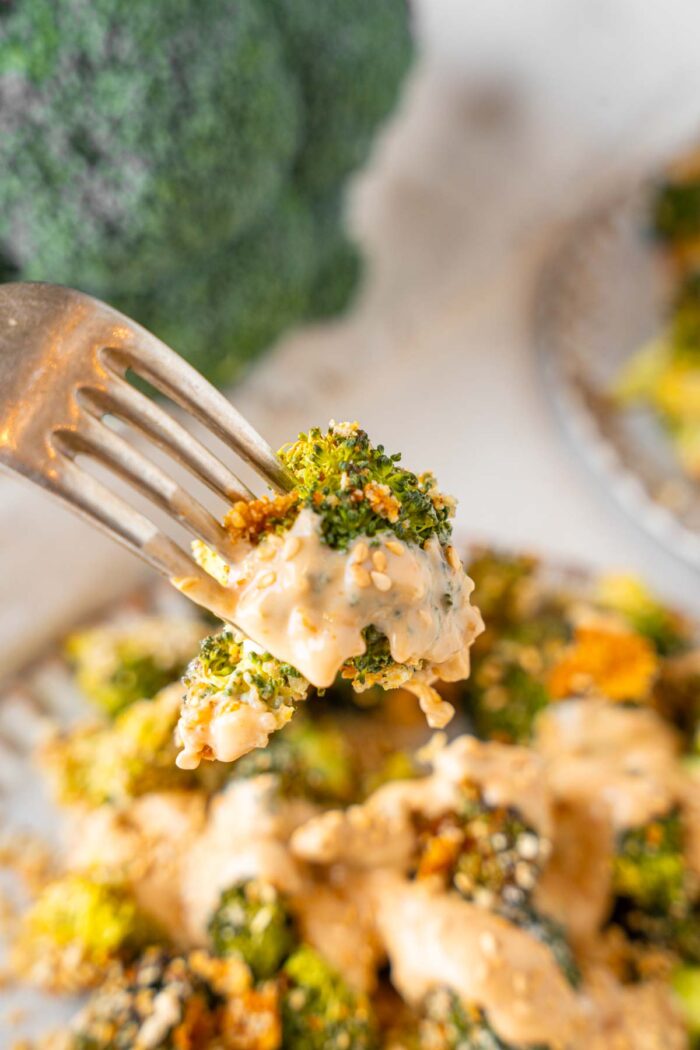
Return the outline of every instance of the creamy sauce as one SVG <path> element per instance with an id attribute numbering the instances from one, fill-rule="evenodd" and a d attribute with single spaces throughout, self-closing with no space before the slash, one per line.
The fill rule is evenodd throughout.
<path id="1" fill-rule="evenodd" d="M 453 553 L 448 557 L 436 538 L 429 539 L 424 548 L 400 542 L 390 533 L 369 540 L 357 539 L 346 552 L 330 549 L 321 538 L 318 515 L 305 508 L 284 537 L 269 536 L 231 569 L 225 617 L 277 658 L 294 666 L 317 688 L 330 687 L 344 662 L 366 651 L 362 631 L 371 624 L 388 637 L 392 656 L 399 664 L 426 665 L 434 677 L 455 681 L 469 674 L 469 646 L 484 627 L 479 613 L 468 601 L 474 587 Z M 175 584 L 194 598 L 200 586 L 196 580 L 182 580 Z"/>

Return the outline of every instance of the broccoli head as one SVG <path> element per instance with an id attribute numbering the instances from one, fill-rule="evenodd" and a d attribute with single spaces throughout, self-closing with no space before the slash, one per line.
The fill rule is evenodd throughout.
<path id="1" fill-rule="evenodd" d="M 270 742 L 267 748 L 254 751 L 242 757 L 233 767 L 232 778 L 239 779 L 271 773 L 278 777 L 281 797 L 305 798 L 323 805 L 346 805 L 357 800 L 360 793 L 360 773 L 356 756 L 343 733 L 331 719 L 312 719 L 307 717 L 296 720 L 282 729 Z"/>
<path id="2" fill-rule="evenodd" d="M 68 992 L 90 987 L 102 978 L 105 967 L 115 961 L 131 959 L 144 947 L 162 940 L 163 936 L 153 921 L 142 913 L 127 890 L 116 884 L 95 881 L 83 874 L 69 874 L 47 884 L 22 918 L 21 930 L 14 950 L 14 961 L 17 971 L 41 985 L 59 991 Z"/>
<path id="3" fill-rule="evenodd" d="M 459 809 L 430 822 L 419 822 L 419 845 L 416 872 L 417 879 L 437 876 L 466 899 L 489 908 L 522 907 L 529 901 L 550 850 L 550 842 L 528 826 L 515 807 L 487 805 L 477 787 L 464 784 L 464 802 Z"/>
<path id="4" fill-rule="evenodd" d="M 282 996 L 281 1001 L 283 1044 L 286 1050 L 375 1050 L 378 1045 L 374 1021 L 370 1005 L 365 996 L 352 990 L 338 973 L 310 946 L 301 946 L 286 962 L 282 971 Z"/>
<path id="5" fill-rule="evenodd" d="M 504 1041 L 495 1033 L 482 1009 L 475 1004 L 465 1005 L 454 992 L 446 988 L 437 988 L 430 992 L 424 1001 L 417 1040 L 419 1050 L 547 1050 L 547 1047 L 518 1047 Z"/>
<path id="6" fill-rule="evenodd" d="M 283 963 L 297 946 L 297 939 L 291 914 L 280 894 L 272 884 L 259 879 L 253 879 L 231 887 L 224 892 L 209 922 L 208 931 L 214 951 L 219 956 L 237 956 L 245 962 L 256 980 L 264 980 L 275 976 Z"/>
<path id="7" fill-rule="evenodd" d="M 74 1021 L 72 1050 L 131 1050 L 146 1045 L 151 1050 L 219 1050 L 223 1047 L 244 1047 L 248 1050 L 275 1050 L 280 1044 L 279 1012 L 276 989 L 272 983 L 253 988 L 246 966 L 236 958 L 217 959 L 200 950 L 185 956 L 172 955 L 159 949 L 147 949 L 133 965 L 113 968 Z"/>
<path id="8" fill-rule="evenodd" d="M 179 679 L 205 632 L 202 622 L 196 621 L 143 617 L 124 624 L 104 625 L 80 631 L 68 637 L 65 651 L 73 666 L 78 685 L 87 698 L 112 718 L 136 700 L 152 698 L 167 685 Z"/>
<path id="9" fill-rule="evenodd" d="M 307 698 L 309 683 L 291 666 L 278 660 L 235 631 L 226 629 L 202 641 L 198 656 L 190 664 L 183 679 L 185 694 L 177 729 L 178 739 L 183 748 L 177 758 L 180 768 L 196 768 L 200 759 L 218 757 L 228 762 L 257 747 L 264 747 L 270 734 L 285 725 L 293 715 L 296 704 Z"/>
<path id="10" fill-rule="evenodd" d="M 42 757 L 60 801 L 67 804 L 85 804 L 96 806 L 106 802 L 122 802 L 148 792 L 193 787 L 196 782 L 192 774 L 182 772 L 175 765 L 177 750 L 174 739 L 180 704 L 180 688 L 176 686 L 165 690 L 153 699 L 134 702 L 107 726 L 79 726 L 54 736 L 43 748 Z"/>
<path id="11" fill-rule="evenodd" d="M 500 638 L 492 642 L 488 650 L 476 656 L 470 677 L 461 687 L 462 701 L 467 715 L 473 724 L 476 734 L 483 739 L 511 743 L 526 743 L 531 739 L 535 721 L 539 713 L 549 704 L 551 697 L 545 681 L 545 661 L 542 651 L 531 645 L 523 646 L 506 638 Z"/>
<path id="12" fill-rule="evenodd" d="M 674 810 L 641 826 L 624 830 L 619 839 L 614 860 L 613 879 L 614 902 L 611 921 L 622 928 L 633 941 L 638 941 L 673 952 L 688 962 L 700 962 L 700 886 L 684 855 L 684 833 L 680 811 Z"/>
<path id="13" fill-rule="evenodd" d="M 603 607 L 619 613 L 634 631 L 650 641 L 660 655 L 665 657 L 682 651 L 689 646 L 689 626 L 682 616 L 659 601 L 651 593 L 642 580 L 633 575 L 616 573 L 602 576 L 598 583 L 596 598 Z"/>
<path id="14" fill-rule="evenodd" d="M 405 0 L 373 5 L 367 0 L 335 0 L 320 11 L 311 3 L 265 3 L 261 0 L 205 0 L 195 8 L 186 0 L 144 5 L 127 20 L 117 0 L 72 0 L 60 5 L 38 0 L 3 8 L 0 47 L 0 98 L 3 117 L 0 143 L 0 257 L 3 273 L 17 278 L 59 281 L 108 299 L 168 339 L 206 371 L 221 380 L 232 378 L 242 360 L 266 346 L 285 326 L 328 308 L 327 285 L 336 284 L 332 307 L 345 305 L 358 273 L 342 236 L 341 209 L 344 178 L 366 158 L 374 132 L 393 106 L 412 53 Z"/>

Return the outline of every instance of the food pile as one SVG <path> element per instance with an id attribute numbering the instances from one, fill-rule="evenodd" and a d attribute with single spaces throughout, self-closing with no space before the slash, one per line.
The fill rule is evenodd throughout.
<path id="1" fill-rule="evenodd" d="M 487 628 L 472 645 L 472 675 L 466 682 L 434 683 L 457 712 L 449 730 L 426 743 L 425 721 L 405 690 L 355 689 L 352 675 L 311 696 L 267 745 L 229 764 L 209 760 L 190 770 L 175 766 L 181 661 L 177 644 L 164 653 L 163 638 L 208 633 L 208 623 L 142 619 L 99 626 L 69 640 L 72 674 L 96 709 L 92 723 L 57 729 L 41 746 L 38 762 L 59 806 L 63 847 L 27 887 L 29 900 L 12 922 L 12 978 L 56 993 L 85 995 L 68 1030 L 47 1037 L 46 1046 L 68 1050 L 537 1050 L 685 1050 L 700 1041 L 700 654 L 691 623 L 653 598 L 638 580 L 614 575 L 592 583 L 551 573 L 533 558 L 480 549 L 465 560 Z M 227 631 L 199 652 L 225 680 L 235 667 L 262 692 L 269 667 Z M 282 703 L 292 702 L 298 681 L 289 670 Z"/>
<path id="2" fill-rule="evenodd" d="M 664 328 L 652 340 L 636 352 L 624 368 L 616 383 L 615 396 L 619 403 L 626 406 L 641 405 L 649 407 L 661 422 L 669 435 L 680 463 L 689 477 L 700 478 L 700 151 L 696 150 L 675 163 L 657 184 L 652 201 L 651 227 L 658 248 L 667 262 L 673 285 L 673 291 Z"/>

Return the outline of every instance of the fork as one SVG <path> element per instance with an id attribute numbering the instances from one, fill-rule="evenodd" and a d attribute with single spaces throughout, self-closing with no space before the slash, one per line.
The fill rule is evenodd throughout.
<path id="1" fill-rule="evenodd" d="M 101 301 L 72 289 L 47 283 L 10 283 L 0 285 L 0 466 L 39 485 L 175 583 L 187 581 L 186 593 L 221 616 L 226 607 L 225 590 L 194 561 L 193 557 L 146 516 L 77 463 L 76 456 L 91 458 L 128 483 L 225 559 L 233 554 L 226 530 L 199 501 L 128 440 L 104 422 L 106 415 L 124 421 L 169 455 L 228 504 L 255 496 L 231 469 L 162 407 L 128 382 L 127 371 L 137 375 L 208 428 L 254 470 L 271 490 L 282 493 L 293 487 L 293 480 L 267 443 L 221 393 L 180 356 L 141 326 Z"/>

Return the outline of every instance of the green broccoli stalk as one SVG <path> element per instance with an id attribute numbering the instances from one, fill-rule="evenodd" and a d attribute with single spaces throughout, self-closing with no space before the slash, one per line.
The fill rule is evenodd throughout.
<path id="1" fill-rule="evenodd" d="M 284 1050 L 374 1050 L 378 1045 L 375 1027 L 370 1005 L 365 996 L 350 989 L 341 976 L 310 946 L 301 946 L 286 962 L 282 971 L 282 995 L 281 1006 Z"/>
<path id="2" fill-rule="evenodd" d="M 224 891 L 208 925 L 208 932 L 216 955 L 227 957 L 233 955 L 242 958 L 258 982 L 275 976 L 298 942 L 291 913 L 274 885 L 257 879 L 233 886 Z"/>
<path id="3" fill-rule="evenodd" d="M 19 936 L 13 950 L 13 961 L 16 970 L 30 980 L 56 991 L 75 991 L 90 987 L 102 979 L 105 967 L 118 960 L 128 961 L 147 945 L 162 941 L 163 935 L 152 920 L 141 912 L 129 892 L 120 885 L 96 881 L 83 874 L 69 874 L 47 884 L 23 916 Z"/>
<path id="4" fill-rule="evenodd" d="M 276 988 L 272 984 L 253 989 L 246 966 L 236 958 L 217 959 L 200 950 L 185 956 L 172 955 L 162 950 L 148 948 L 133 965 L 111 968 L 104 981 L 73 1022 L 71 1050 L 132 1050 L 141 1046 L 154 1050 L 213 1050 L 218 1047 L 231 1046 L 272 1050 L 279 1045 L 279 1017 Z"/>
<path id="5" fill-rule="evenodd" d="M 525 822 L 515 807 L 487 805 L 476 787 L 464 784 L 464 802 L 460 808 L 433 821 L 418 823 L 418 854 L 416 864 L 416 875 L 418 879 L 437 876 L 467 900 L 488 908 L 522 908 L 528 903 L 550 850 L 549 842 Z"/>
<path id="6" fill-rule="evenodd" d="M 3 8 L 0 71 L 3 124 L 0 149 L 0 270 L 9 277 L 58 281 L 106 298 L 173 343 L 209 375 L 223 382 L 292 323 L 345 305 L 354 289 L 358 271 L 342 232 L 342 201 L 346 177 L 366 159 L 375 132 L 394 105 L 412 53 L 405 0 L 338 0 L 322 5 L 244 0 L 205 0 L 195 8 L 182 0 L 166 5 L 144 4 L 126 20 L 118 0 L 37 1 Z"/>
<path id="7" fill-rule="evenodd" d="M 547 1050 L 547 1047 L 530 1045 L 526 1048 L 503 1041 L 493 1030 L 483 1010 L 475 1004 L 465 1005 L 455 993 L 448 989 L 438 988 L 429 993 L 424 1002 L 418 1031 L 418 1050 Z"/>
<path id="8" fill-rule="evenodd" d="M 622 928 L 632 940 L 659 947 L 675 953 L 683 960 L 693 963 L 700 961 L 700 886 L 684 857 L 684 835 L 680 812 L 676 808 L 666 815 L 625 831 L 620 835 L 614 860 L 613 879 L 614 902 L 611 921 Z"/>
<path id="9" fill-rule="evenodd" d="M 205 632 L 203 623 L 196 621 L 143 617 L 124 624 L 104 625 L 80 631 L 70 635 L 66 643 L 66 653 L 73 666 L 77 684 L 89 701 L 112 718 L 136 700 L 152 698 L 167 685 L 179 679 Z"/>

